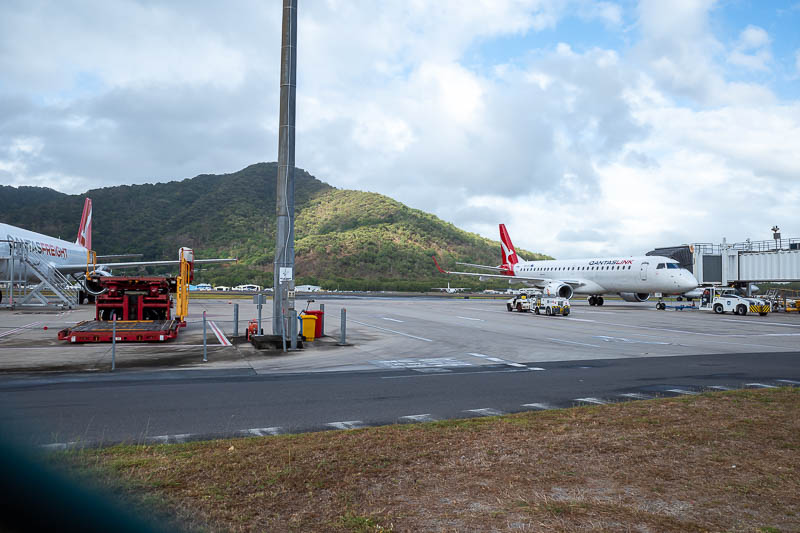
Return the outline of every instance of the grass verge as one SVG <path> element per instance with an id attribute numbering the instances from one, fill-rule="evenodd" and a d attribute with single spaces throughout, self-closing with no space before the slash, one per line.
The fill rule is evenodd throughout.
<path id="1" fill-rule="evenodd" d="M 212 531 L 664 531 L 800 531 L 800 389 L 783 388 L 768 390 L 745 390 L 603 406 L 525 413 L 500 417 L 176 445 L 126 446 L 59 453 L 52 458 L 116 491 L 121 490 L 140 501 L 159 502 L 190 526 Z"/>

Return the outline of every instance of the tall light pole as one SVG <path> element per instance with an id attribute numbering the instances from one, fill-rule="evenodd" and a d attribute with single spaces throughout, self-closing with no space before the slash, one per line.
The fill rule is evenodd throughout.
<path id="1" fill-rule="evenodd" d="M 277 189 L 277 228 L 274 269 L 273 334 L 287 336 L 291 330 L 288 320 L 289 312 L 294 309 L 294 244 L 295 138 L 296 76 L 297 50 L 297 0 L 283 0 L 279 127 Z"/>

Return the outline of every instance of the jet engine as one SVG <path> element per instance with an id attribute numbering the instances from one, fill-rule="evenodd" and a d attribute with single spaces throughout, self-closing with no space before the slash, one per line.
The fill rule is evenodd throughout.
<path id="1" fill-rule="evenodd" d="M 624 292 L 620 292 L 619 295 L 624 301 L 631 302 L 643 302 L 647 301 L 650 297 L 650 293 L 638 293 Z"/>
<path id="2" fill-rule="evenodd" d="M 552 296 L 556 296 L 564 298 L 571 299 L 574 293 L 573 289 L 570 285 L 556 281 L 552 281 L 544 286 L 542 289 L 545 294 Z"/>

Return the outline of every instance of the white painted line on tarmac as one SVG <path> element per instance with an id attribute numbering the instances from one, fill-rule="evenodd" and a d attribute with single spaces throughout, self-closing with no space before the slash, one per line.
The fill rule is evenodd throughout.
<path id="1" fill-rule="evenodd" d="M 776 386 L 772 385 L 765 384 L 759 383 L 747 383 L 746 385 L 747 387 L 762 388 L 777 388 Z"/>
<path id="2" fill-rule="evenodd" d="M 796 324 L 784 323 L 764 322 L 760 320 L 756 319 L 746 324 L 748 325 L 756 324 L 759 325 L 770 325 L 792 327 L 796 327 L 794 328 L 800 327 L 800 325 Z M 736 322 L 741 323 L 741 319 L 730 319 L 724 318 L 720 320 L 731 322 Z"/>
<path id="3" fill-rule="evenodd" d="M 528 368 L 522 364 L 501 359 L 501 358 L 494 357 L 483 354 L 475 353 L 469 353 L 466 355 L 469 355 L 486 360 L 490 361 L 495 362 L 506 364 L 510 366 Z"/>
<path id="4" fill-rule="evenodd" d="M 483 312 L 490 312 L 497 313 L 508 314 L 508 311 L 502 311 L 490 309 L 486 309 L 476 308 L 467 307 L 463 309 L 465 309 L 478 311 Z"/>
<path id="5" fill-rule="evenodd" d="M 42 445 L 38 446 L 41 448 L 50 451 L 59 451 L 69 449 L 74 447 L 77 445 L 77 441 L 70 441 L 72 442 L 60 443 L 54 443 Z"/>
<path id="6" fill-rule="evenodd" d="M 522 407 L 525 407 L 530 409 L 539 410 L 549 410 L 554 409 L 556 408 L 550 405 L 551 404 L 543 403 L 530 403 L 526 404 L 522 404 Z"/>
<path id="7" fill-rule="evenodd" d="M 670 392 L 682 395 L 696 395 L 700 394 L 699 392 L 682 389 L 676 388 L 672 388 L 674 389 L 668 389 L 665 391 Z"/>
<path id="8" fill-rule="evenodd" d="M 563 320 L 577 321 L 586 322 L 597 322 L 594 320 L 586 319 L 582 319 L 571 317 L 562 317 Z"/>
<path id="9" fill-rule="evenodd" d="M 464 412 L 469 412 L 481 416 L 487 416 L 485 417 L 494 416 L 500 416 L 506 413 L 499 410 L 491 408 L 480 408 L 478 409 L 472 409 L 464 410 Z"/>
<path id="10" fill-rule="evenodd" d="M 785 383 L 796 385 L 800 385 L 800 381 L 798 381 L 787 379 L 777 379 L 776 381 L 780 382 Z"/>
<path id="11" fill-rule="evenodd" d="M 256 436 L 272 436 L 279 435 L 285 433 L 285 430 L 281 427 L 268 427 L 266 428 L 254 428 L 242 430 L 239 432 L 242 434 Z"/>
<path id="12" fill-rule="evenodd" d="M 453 371 L 445 368 L 412 368 L 411 370 L 418 372 L 425 373 L 444 373 L 451 372 Z"/>
<path id="13" fill-rule="evenodd" d="M 42 324 L 42 321 L 32 323 L 7 331 L 0 333 L 0 338 L 8 336 L 34 327 Z"/>
<path id="14" fill-rule="evenodd" d="M 473 321 L 486 321 L 483 319 L 468 317 L 460 316 L 456 316 L 456 318 Z"/>
<path id="15" fill-rule="evenodd" d="M 653 398 L 653 396 L 641 393 L 623 393 L 619 396 L 635 400 L 648 400 Z"/>
<path id="16" fill-rule="evenodd" d="M 606 405 L 609 403 L 608 401 L 593 397 L 587 397 L 583 398 L 577 398 L 573 401 L 600 405 Z"/>
<path id="17" fill-rule="evenodd" d="M 408 337 L 427 342 L 433 342 L 433 340 L 409 334 L 373 325 L 358 321 L 351 318 L 350 317 L 349 321 L 365 326 L 384 331 Z"/>
<path id="18" fill-rule="evenodd" d="M 395 322 L 399 323 L 403 323 L 404 321 L 392 318 L 386 317 L 381 317 L 383 320 Z"/>
<path id="19" fill-rule="evenodd" d="M 584 343 L 572 341 L 560 340 L 562 339 L 547 338 L 547 340 L 549 340 L 553 342 L 560 343 L 585 346 L 597 348 L 601 348 L 601 346 L 593 344 Z"/>
<path id="20" fill-rule="evenodd" d="M 208 323 L 212 331 L 222 346 L 232 346 L 232 344 L 227 338 L 221 330 L 213 321 L 209 321 Z"/>
<path id="21" fill-rule="evenodd" d="M 146 443 L 147 442 L 161 443 L 165 444 L 171 441 L 177 443 L 183 443 L 193 435 L 191 434 L 176 434 L 174 435 L 166 435 L 154 436 L 145 438 Z"/>
<path id="22" fill-rule="evenodd" d="M 345 430 L 356 429 L 364 427 L 363 421 L 355 420 L 353 421 L 343 421 L 327 423 L 326 425 L 341 430 Z"/>
<path id="23" fill-rule="evenodd" d="M 430 422 L 438 420 L 430 414 L 418 414 L 416 415 L 407 415 L 399 417 L 400 420 L 404 420 L 412 422 Z"/>
<path id="24" fill-rule="evenodd" d="M 435 376 L 440 377 L 465 376 L 469 376 L 477 374 L 502 373 L 511 373 L 526 372 L 530 369 L 524 368 L 526 369 L 504 369 L 481 371 L 458 372 L 444 373 L 411 374 L 395 376 L 381 376 L 381 379 L 401 379 L 421 377 L 431 377 Z"/>

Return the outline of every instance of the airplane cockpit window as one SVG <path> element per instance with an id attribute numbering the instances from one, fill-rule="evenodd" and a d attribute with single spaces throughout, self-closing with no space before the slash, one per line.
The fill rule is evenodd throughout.
<path id="1" fill-rule="evenodd" d="M 667 263 L 667 268 L 670 269 L 680 269 L 680 268 L 679 264 L 675 263 Z"/>
<path id="2" fill-rule="evenodd" d="M 660 263 L 657 265 L 657 269 L 662 269 L 666 268 L 665 263 Z"/>

